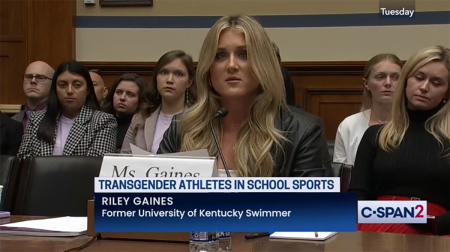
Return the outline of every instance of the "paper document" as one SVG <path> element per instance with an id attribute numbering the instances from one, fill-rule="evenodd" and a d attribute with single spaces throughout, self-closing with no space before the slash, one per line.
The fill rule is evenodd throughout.
<path id="1" fill-rule="evenodd" d="M 292 239 L 299 240 L 297 239 L 304 240 L 311 240 L 324 241 L 337 234 L 339 232 L 317 232 L 318 236 L 319 237 L 316 237 L 315 232 L 274 232 L 270 237 L 270 238 L 277 239 Z"/>
<path id="2" fill-rule="evenodd" d="M 136 145 L 130 144 L 130 147 L 133 155 L 141 155 L 160 156 L 169 156 L 188 157 L 209 157 L 209 152 L 205 149 L 191 151 L 183 152 L 172 153 L 160 154 L 154 154 L 138 147 Z"/>
<path id="3" fill-rule="evenodd" d="M 53 218 L 37 220 L 32 220 L 12 223 L 0 225 L 0 233 L 15 234 L 20 235 L 43 236 L 77 236 L 85 234 L 87 231 L 87 217 L 61 217 L 57 218 Z"/>
<path id="4" fill-rule="evenodd" d="M 130 145 L 131 151 L 133 155 L 149 155 L 153 156 L 155 155 L 150 152 L 148 152 L 138 147 L 137 146 L 130 143 Z"/>
<path id="5" fill-rule="evenodd" d="M 6 211 L 0 211 L 0 218 L 9 218 L 10 216 L 10 212 Z"/>
<path id="6" fill-rule="evenodd" d="M 209 154 L 207 150 L 206 149 L 203 149 L 199 150 L 192 151 L 173 153 L 163 154 L 159 154 L 156 156 L 170 156 L 187 157 L 209 157 Z"/>

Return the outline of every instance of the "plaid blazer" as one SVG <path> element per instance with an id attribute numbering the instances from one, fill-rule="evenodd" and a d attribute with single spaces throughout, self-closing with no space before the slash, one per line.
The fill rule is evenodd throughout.
<path id="1" fill-rule="evenodd" d="M 86 106 L 83 106 L 70 131 L 63 150 L 63 155 L 72 156 L 102 156 L 108 153 L 115 153 L 117 132 L 117 122 L 114 116 L 103 112 L 94 110 Z M 17 156 L 20 157 L 47 156 L 53 155 L 54 145 L 38 138 L 37 132 L 43 118 L 44 118 L 47 109 L 34 112 L 30 118 Z M 58 129 L 59 115 L 56 122 L 55 137 Z"/>

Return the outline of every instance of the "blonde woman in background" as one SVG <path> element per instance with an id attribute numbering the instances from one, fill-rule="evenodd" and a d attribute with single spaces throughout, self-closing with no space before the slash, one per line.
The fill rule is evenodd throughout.
<path id="1" fill-rule="evenodd" d="M 286 104 L 283 79 L 278 60 L 269 37 L 261 25 L 253 18 L 244 15 L 223 17 L 217 21 L 207 34 L 200 52 L 196 75 L 198 94 L 198 102 L 173 122 L 166 132 L 158 153 L 170 153 L 202 149 L 207 149 L 212 156 L 217 156 L 218 151 L 215 145 L 210 127 L 210 121 L 220 108 L 226 108 L 229 112 L 228 116 L 213 121 L 225 159 L 231 172 L 231 176 L 258 177 L 285 176 L 324 176 L 325 168 L 330 166 L 328 153 L 321 120 L 299 109 L 289 108 Z M 220 176 L 225 176 L 224 168 L 218 156 L 218 167 Z"/>
<path id="2" fill-rule="evenodd" d="M 124 139 L 122 146 L 121 153 L 132 154 L 130 144 L 136 145 L 138 147 L 149 152 L 153 153 L 157 152 L 164 133 L 170 125 L 173 116 L 184 112 L 184 110 L 195 102 L 196 98 L 196 94 L 194 82 L 194 64 L 191 56 L 180 50 L 174 50 L 166 53 L 160 58 L 156 64 L 152 80 L 152 85 L 147 92 L 144 103 L 141 105 L 138 113 L 133 118 Z"/>
<path id="3" fill-rule="evenodd" d="M 333 162 L 344 163 L 353 165 L 359 143 L 364 133 L 369 126 L 373 125 L 386 123 L 391 117 L 392 104 L 395 91 L 402 67 L 402 62 L 395 54 L 378 54 L 370 59 L 365 66 L 363 82 L 364 89 L 363 96 L 363 104 L 361 112 L 349 116 L 342 121 L 337 130 L 334 148 Z"/>
<path id="4" fill-rule="evenodd" d="M 450 217 L 449 213 L 450 205 L 450 107 L 447 101 L 449 97 L 450 69 L 450 49 L 438 46 L 424 48 L 412 55 L 402 70 L 394 100 L 391 121 L 384 125 L 377 125 L 369 127 L 364 134 L 359 146 L 354 167 L 352 171 L 349 192 L 356 192 L 358 200 L 422 200 L 427 201 L 427 214 L 434 216 L 436 225 L 417 224 L 413 225 L 403 224 L 359 224 L 358 230 L 363 231 L 401 233 L 406 234 L 427 234 L 450 235 Z"/>

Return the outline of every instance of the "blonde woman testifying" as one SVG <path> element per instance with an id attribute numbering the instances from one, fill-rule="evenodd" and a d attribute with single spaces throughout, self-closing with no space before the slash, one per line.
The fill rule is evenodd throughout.
<path id="1" fill-rule="evenodd" d="M 196 75 L 198 94 L 198 101 L 182 115 L 174 120 L 164 136 L 158 153 L 171 153 L 190 150 L 207 149 L 212 156 L 217 156 L 217 150 L 210 127 L 210 121 L 220 108 L 229 110 L 228 116 L 213 121 L 213 126 L 218 136 L 224 158 L 231 172 L 230 176 L 260 177 L 281 176 L 325 176 L 325 167 L 329 167 L 329 158 L 321 120 L 303 111 L 287 107 L 285 99 L 284 84 L 279 63 L 269 37 L 259 23 L 249 16 L 240 15 L 224 17 L 218 20 L 207 34 L 200 52 Z M 218 168 L 221 176 L 225 176 L 223 164 L 218 156 Z"/>
<path id="2" fill-rule="evenodd" d="M 156 64 L 152 82 L 153 84 L 149 91 L 143 104 L 141 104 L 140 110 L 133 118 L 124 139 L 122 146 L 121 153 L 131 154 L 131 150 L 130 143 L 142 149 L 153 153 L 157 152 L 164 133 L 170 125 L 173 116 L 181 113 L 195 102 L 196 98 L 195 85 L 193 85 L 194 73 L 194 66 L 192 58 L 183 51 L 175 50 L 166 53 L 160 58 Z"/>

